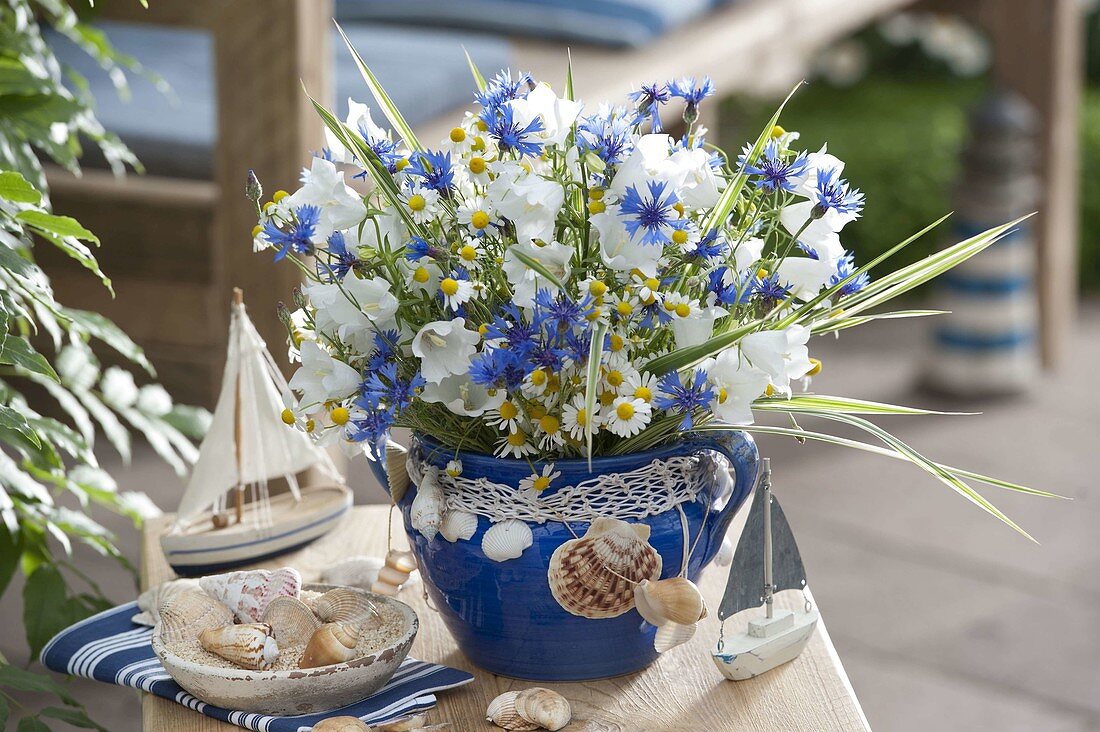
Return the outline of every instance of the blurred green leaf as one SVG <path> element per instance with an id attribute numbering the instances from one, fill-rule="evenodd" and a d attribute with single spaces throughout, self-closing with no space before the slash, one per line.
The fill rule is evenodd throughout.
<path id="1" fill-rule="evenodd" d="M 8 337 L 0 348 L 0 364 L 6 364 L 18 366 L 28 371 L 42 375 L 55 381 L 59 381 L 59 377 L 47 360 L 32 347 L 27 339 L 19 337 Z"/>
<path id="2" fill-rule="evenodd" d="M 13 171 L 0 171 L 0 198 L 17 203 L 38 204 L 41 200 L 41 195 L 20 173 Z"/>
<path id="3" fill-rule="evenodd" d="M 23 620 L 27 640 L 32 657 L 37 658 L 41 650 L 52 637 L 72 624 L 87 617 L 90 613 L 79 600 L 68 596 L 67 586 L 60 572 L 51 564 L 41 564 L 27 579 L 23 592 L 24 608 Z"/>

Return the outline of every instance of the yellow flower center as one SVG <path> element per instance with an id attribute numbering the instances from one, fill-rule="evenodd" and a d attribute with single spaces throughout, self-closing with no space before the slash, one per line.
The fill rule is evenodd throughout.
<path id="1" fill-rule="evenodd" d="M 593 200 L 588 203 L 588 207 L 589 213 L 594 215 L 596 214 L 603 213 L 606 209 L 606 204 L 601 200 Z"/>
<path id="2" fill-rule="evenodd" d="M 533 489 L 538 492 L 542 492 L 548 488 L 550 484 L 550 478 L 547 476 L 538 476 L 533 482 Z"/>
<path id="3" fill-rule="evenodd" d="M 634 397 L 642 400 L 648 403 L 651 401 L 653 395 L 651 389 L 643 385 L 640 385 L 635 388 L 633 395 Z"/>
<path id="4" fill-rule="evenodd" d="M 551 374 L 548 379 L 547 384 L 547 391 L 552 392 L 557 392 L 560 388 L 560 377 L 556 374 Z"/>
<path id="5" fill-rule="evenodd" d="M 534 405 L 529 411 L 532 418 L 537 421 L 542 419 L 546 414 L 546 409 L 540 405 Z"/>
<path id="6" fill-rule="evenodd" d="M 502 419 L 507 420 L 511 420 L 516 418 L 518 414 L 518 410 L 512 402 L 508 401 L 504 401 L 499 408 L 499 413 Z"/>
<path id="7" fill-rule="evenodd" d="M 593 188 L 589 190 L 588 195 L 591 200 L 596 201 L 601 200 L 604 196 L 605 190 L 601 188 Z"/>
<path id="8" fill-rule="evenodd" d="M 672 312 L 676 309 L 677 305 L 675 302 L 667 301 L 664 304 L 664 309 L 668 312 Z"/>
<path id="9" fill-rule="evenodd" d="M 452 278 L 444 278 L 440 284 L 440 288 L 443 293 L 448 296 L 453 296 L 458 292 L 459 286 L 458 282 Z"/>
<path id="10" fill-rule="evenodd" d="M 429 280 L 430 276 L 428 269 L 424 266 L 420 266 L 413 272 L 413 280 L 419 283 L 425 283 Z"/>
<path id="11" fill-rule="evenodd" d="M 771 396 L 773 396 L 775 392 L 775 388 L 770 384 L 768 384 L 765 390 L 765 394 L 770 397 Z"/>
<path id="12" fill-rule="evenodd" d="M 718 404 L 724 404 L 728 397 L 728 392 L 724 387 L 720 387 L 718 391 Z"/>
<path id="13" fill-rule="evenodd" d="M 602 314 L 602 310 L 599 308 L 595 308 L 586 315 L 586 319 L 591 322 L 595 322 L 600 318 Z"/>
<path id="14" fill-rule="evenodd" d="M 623 382 L 623 377 L 620 371 L 616 370 L 610 370 L 606 376 L 606 380 L 609 385 L 618 388 Z"/>
<path id="15" fill-rule="evenodd" d="M 465 245 L 459 249 L 459 254 L 462 259 L 468 262 L 476 261 L 477 255 L 477 249 L 473 246 L 469 245 Z"/>
<path id="16" fill-rule="evenodd" d="M 315 430 L 316 424 L 313 419 L 309 419 L 306 423 L 306 432 L 311 433 Z"/>
<path id="17" fill-rule="evenodd" d="M 608 289 L 606 284 L 597 280 L 590 283 L 589 288 L 589 293 L 595 297 L 599 297 L 605 294 Z"/>
<path id="18" fill-rule="evenodd" d="M 484 151 L 486 148 L 486 144 L 484 138 L 476 135 L 471 145 L 472 149 L 476 151 Z"/>
<path id="19" fill-rule="evenodd" d="M 268 201 L 263 204 L 262 209 L 265 213 L 266 212 L 272 207 L 275 205 L 275 201 Z"/>
<path id="20" fill-rule="evenodd" d="M 337 407 L 330 412 L 330 417 L 333 423 L 337 425 L 345 425 L 349 420 L 349 411 L 343 407 Z"/>
<path id="21" fill-rule="evenodd" d="M 541 386 L 546 383 L 547 377 L 546 373 L 540 369 L 537 369 L 531 372 L 530 377 L 531 383 L 536 386 Z"/>
<path id="22" fill-rule="evenodd" d="M 484 132 L 488 130 L 488 126 L 486 122 L 479 118 L 476 122 L 476 126 L 478 130 Z"/>
<path id="23" fill-rule="evenodd" d="M 395 169 L 399 172 L 408 167 L 411 164 L 407 158 L 401 158 L 396 161 L 395 165 Z"/>
<path id="24" fill-rule="evenodd" d="M 771 128 L 770 135 L 773 138 L 777 138 L 782 136 L 786 134 L 786 130 L 782 126 L 776 125 Z"/>
<path id="25" fill-rule="evenodd" d="M 466 131 L 459 127 L 455 127 L 449 132 L 449 137 L 452 142 L 457 143 L 463 142 L 466 138 Z"/>
<path id="26" fill-rule="evenodd" d="M 289 195 L 286 190 L 276 190 L 272 197 L 272 200 L 277 203 Z"/>
<path id="27" fill-rule="evenodd" d="M 482 157 L 476 156 L 470 159 L 468 165 L 470 171 L 476 175 L 478 175 L 484 172 L 486 168 L 486 162 Z"/>
<path id="28" fill-rule="evenodd" d="M 291 409 L 285 407 L 281 414 L 281 419 L 285 424 L 290 425 L 295 424 L 296 419 Z"/>
<path id="29" fill-rule="evenodd" d="M 633 307 L 631 303 L 627 301 L 621 301 L 616 305 L 616 309 L 620 316 L 626 317 L 630 316 L 633 311 Z"/>
<path id="30" fill-rule="evenodd" d="M 489 223 L 489 216 L 485 211 L 477 210 L 471 216 L 471 222 L 472 226 L 478 229 L 484 229 Z"/>
<path id="31" fill-rule="evenodd" d="M 586 410 L 582 408 L 577 410 L 576 417 L 576 423 L 581 426 L 587 426 L 587 417 Z"/>
<path id="32" fill-rule="evenodd" d="M 645 286 L 652 291 L 658 290 L 660 285 L 660 281 L 653 277 L 645 279 L 644 284 Z"/>
<path id="33" fill-rule="evenodd" d="M 812 376 L 816 375 L 822 371 L 823 366 L 822 361 L 816 358 L 810 357 L 809 360 L 813 365 L 811 369 L 807 373 L 808 376 Z"/>
<path id="34" fill-rule="evenodd" d="M 757 270 L 756 274 L 758 278 L 763 279 L 767 278 L 768 272 L 766 268 L 761 268 Z"/>
<path id="35" fill-rule="evenodd" d="M 621 335 L 615 334 L 610 335 L 610 348 L 612 352 L 617 352 L 621 350 L 624 346 L 624 340 Z"/>
<path id="36" fill-rule="evenodd" d="M 675 311 L 678 316 L 682 318 L 687 318 L 690 314 L 690 306 L 685 303 L 680 303 L 675 306 Z"/>
<path id="37" fill-rule="evenodd" d="M 252 228 L 252 237 L 255 238 L 263 231 L 263 227 L 258 224 Z"/>
<path id="38" fill-rule="evenodd" d="M 685 208 L 682 202 L 678 202 L 673 204 L 672 208 L 677 211 L 681 218 L 685 213 Z"/>
<path id="39" fill-rule="evenodd" d="M 556 434 L 560 429 L 560 420 L 556 417 L 552 415 L 546 415 L 540 419 L 539 426 L 542 431 L 548 434 Z"/>
<path id="40" fill-rule="evenodd" d="M 522 430 L 518 430 L 508 435 L 507 440 L 508 444 L 514 447 L 518 447 L 524 445 L 526 442 L 526 435 Z"/>
<path id="41" fill-rule="evenodd" d="M 634 406 L 629 402 L 622 402 L 616 409 L 616 414 L 619 419 L 625 421 L 632 419 L 635 413 Z"/>
<path id="42" fill-rule="evenodd" d="M 602 406 L 610 406 L 614 401 L 616 397 L 616 393 L 609 391 L 603 391 L 599 396 L 599 400 Z"/>
<path id="43" fill-rule="evenodd" d="M 422 194 L 415 194 L 409 198 L 408 203 L 409 208 L 413 211 L 422 211 L 426 206 L 426 200 Z"/>
<path id="44" fill-rule="evenodd" d="M 678 245 L 682 245 L 686 243 L 688 239 L 688 233 L 684 230 L 678 229 L 673 231 L 671 238 L 674 243 Z"/>

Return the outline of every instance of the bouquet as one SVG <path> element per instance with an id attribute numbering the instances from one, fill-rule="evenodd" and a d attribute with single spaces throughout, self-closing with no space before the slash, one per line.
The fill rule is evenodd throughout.
<path id="1" fill-rule="evenodd" d="M 908 244 L 911 238 L 859 267 L 842 245 L 843 229 L 860 217 L 865 196 L 844 178 L 844 163 L 826 150 L 800 150 L 797 133 L 778 127 L 778 116 L 734 157 L 708 143 L 698 110 L 715 92 L 708 77 L 642 85 L 616 102 L 590 103 L 574 99 L 571 69 L 561 95 L 543 80 L 503 71 L 487 81 L 472 63 L 475 103 L 444 139 L 427 146 L 418 139 L 367 67 L 356 56 L 365 80 L 393 132 L 378 126 L 367 106 L 352 101 L 344 123 L 315 103 L 326 124 L 327 147 L 314 157 L 295 193 L 278 192 L 260 207 L 258 182 L 250 186 L 260 214 L 253 245 L 299 267 L 309 282 L 295 296 L 296 309 L 280 308 L 299 367 L 289 384 L 301 398 L 283 413 L 286 423 L 377 458 L 392 427 L 412 427 L 456 451 L 469 450 L 531 461 L 530 489 L 539 492 L 553 483 L 555 459 L 634 453 L 721 425 L 831 442 L 911 460 L 981 507 L 1015 526 L 963 480 L 971 479 L 1018 490 L 1029 489 L 931 462 L 863 417 L 922 410 L 802 392 L 824 365 L 810 355 L 809 340 L 878 319 L 923 316 L 931 311 L 869 312 L 991 245 L 1017 222 L 994 228 L 912 265 L 871 279 L 869 271 Z M 802 429 L 796 420 L 805 415 L 856 426 L 874 435 L 884 447 Z M 786 412 L 790 427 L 756 425 L 753 412 Z M 662 112 L 671 107 L 681 112 L 675 135 L 662 129 Z"/>

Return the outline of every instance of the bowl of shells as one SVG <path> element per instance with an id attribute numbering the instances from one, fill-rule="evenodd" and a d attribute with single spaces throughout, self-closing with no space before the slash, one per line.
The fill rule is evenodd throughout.
<path id="1" fill-rule="evenodd" d="M 293 592 L 270 591 L 279 578 L 268 572 L 261 582 L 266 588 L 250 593 L 242 572 L 200 579 L 200 587 L 175 593 L 160 606 L 151 646 L 168 673 L 184 689 L 202 701 L 228 709 L 272 715 L 297 715 L 332 710 L 363 699 L 383 688 L 406 657 L 419 628 L 414 611 L 399 600 L 350 587 L 306 584 Z"/>

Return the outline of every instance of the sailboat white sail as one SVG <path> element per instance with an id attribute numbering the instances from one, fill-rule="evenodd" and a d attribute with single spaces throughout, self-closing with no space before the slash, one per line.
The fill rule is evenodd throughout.
<path id="1" fill-rule="evenodd" d="M 291 392 L 245 309 L 240 291 L 235 289 L 223 382 L 212 421 L 178 510 L 173 528 L 162 537 L 162 545 L 171 565 L 183 574 L 194 567 L 229 567 L 286 550 L 318 536 L 350 506 L 351 495 L 326 452 L 313 443 L 307 434 L 284 424 L 280 417 Z M 216 521 L 230 491 L 240 491 L 238 507 L 249 497 L 248 509 L 234 527 Z M 309 493 L 298 486 L 296 474 L 312 468 L 334 483 Z M 268 494 L 268 480 L 285 478 L 291 493 L 271 498 Z M 253 537 L 241 523 L 249 524 L 257 534 Z"/>

